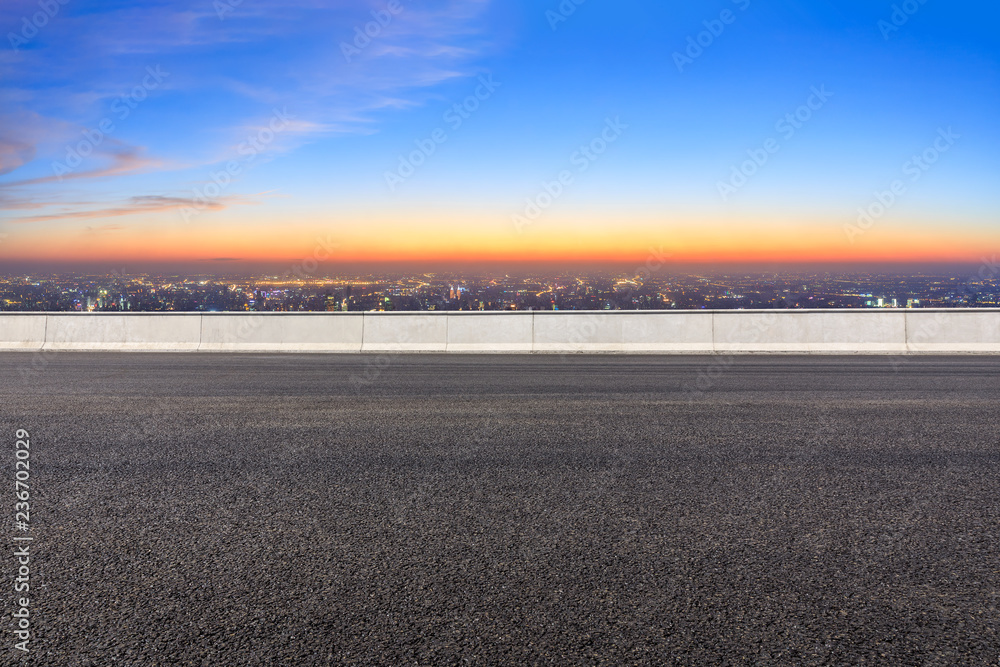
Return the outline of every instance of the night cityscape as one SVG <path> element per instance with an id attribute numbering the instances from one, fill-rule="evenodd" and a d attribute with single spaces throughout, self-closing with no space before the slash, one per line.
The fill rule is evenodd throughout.
<path id="1" fill-rule="evenodd" d="M 844 274 L 827 272 L 807 274 L 688 274 L 636 275 L 605 273 L 578 275 L 470 275 L 441 273 L 307 277 L 290 275 L 249 277 L 128 275 L 116 271 L 105 275 L 31 275 L 0 278 L 0 311 L 185 312 L 204 311 L 406 311 L 611 310 L 845 308 L 979 308 L 1000 306 L 1000 278 L 995 276 L 943 275 Z"/>

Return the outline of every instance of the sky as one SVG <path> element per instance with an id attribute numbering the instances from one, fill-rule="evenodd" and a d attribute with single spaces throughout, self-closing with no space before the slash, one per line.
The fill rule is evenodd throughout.
<path id="1" fill-rule="evenodd" d="M 638 262 L 665 257 L 677 262 L 979 262 L 1000 250 L 1000 39 L 996 32 L 1000 6 L 975 0 L 706 0 L 702 1 L 572 0 L 196 0 L 3 0 L 0 17 L 0 264 L 48 267 L 90 262 L 134 266 L 187 262 L 216 271 L 232 265 L 321 259 L 331 263 Z"/>

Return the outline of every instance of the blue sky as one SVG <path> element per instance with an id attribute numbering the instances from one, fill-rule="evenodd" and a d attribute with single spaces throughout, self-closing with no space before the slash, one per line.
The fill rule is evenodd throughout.
<path id="1" fill-rule="evenodd" d="M 734 258 L 735 254 L 850 258 L 962 258 L 997 245 L 1000 50 L 995 30 L 1000 9 L 980 2 L 929 0 L 904 3 L 752 0 L 697 2 L 396 2 L 278 1 L 112 2 L 13 0 L 0 7 L 0 177 L 0 257 L 120 259 L 202 245 L 210 255 L 264 257 L 268 248 L 285 257 L 304 252 L 317 234 L 335 234 L 348 257 L 375 259 L 485 253 L 517 258 L 609 252 L 616 257 L 641 256 L 651 244 L 672 244 L 680 256 Z M 844 230 L 896 179 L 907 187 L 873 228 L 852 236 Z M 959 137 L 916 182 L 903 175 L 903 164 L 932 146 L 941 129 Z M 560 172 L 571 169 L 574 181 L 523 230 L 514 224 Z M 625 129 L 581 172 L 573 165 L 578 149 L 598 139 L 609 120 Z M 446 139 L 394 188 L 386 180 L 440 128 Z M 734 191 L 722 194 L 741 165 L 772 138 L 780 147 Z M 831 93 L 789 137 L 775 123 L 808 103 L 814 89 Z M 472 96 L 475 107 L 457 128 L 445 114 Z M 67 172 L 69 151 L 83 140 L 90 154 Z M 231 160 L 239 166 L 222 187 L 212 187 Z M 353 41 L 367 23 L 371 43 Z"/>

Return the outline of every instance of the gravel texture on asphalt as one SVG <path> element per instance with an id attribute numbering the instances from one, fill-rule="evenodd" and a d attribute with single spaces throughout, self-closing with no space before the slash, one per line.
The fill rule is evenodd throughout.
<path id="1" fill-rule="evenodd" d="M 0 353 L 0 423 L 12 545 L 15 430 L 26 429 L 31 435 L 31 654 L 16 652 L 8 614 L 1 664 L 64 665 L 588 664 L 695 665 L 997 665 L 1000 658 L 1000 357 L 564 356 L 144 354 Z M 11 545 L 0 563 L 10 585 L 17 566 Z M 9 585 L 2 605 L 12 610 L 15 594 Z"/>

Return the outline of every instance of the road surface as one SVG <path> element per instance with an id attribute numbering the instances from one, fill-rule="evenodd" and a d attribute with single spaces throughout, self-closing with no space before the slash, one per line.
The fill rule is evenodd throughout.
<path id="1" fill-rule="evenodd" d="M 15 430 L 31 433 L 30 665 L 604 664 L 780 664 L 996 665 L 1000 656 L 1000 357 L 746 357 L 128 354 L 0 353 L 0 416 L 9 489 L 14 489 Z M 24 664 L 8 623 L 1 664 Z M 0 560 L 10 582 L 18 565 L 10 554 Z M 9 585 L 1 603 L 14 610 L 15 594 Z M 14 496 L 5 494 L 13 539 Z"/>

